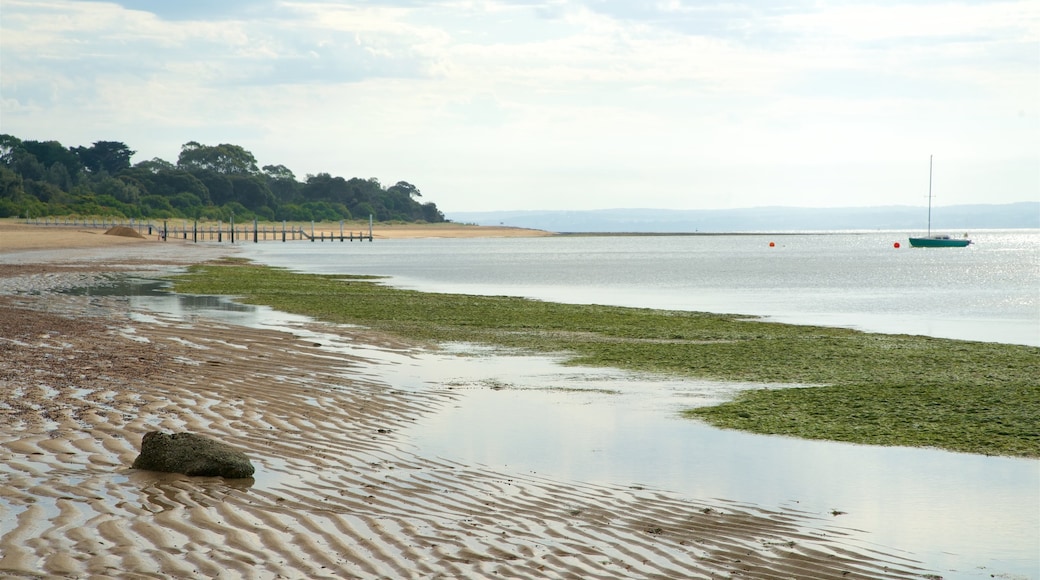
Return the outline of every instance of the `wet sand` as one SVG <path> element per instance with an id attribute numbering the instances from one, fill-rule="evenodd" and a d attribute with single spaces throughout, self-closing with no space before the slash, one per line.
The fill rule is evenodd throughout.
<path id="1" fill-rule="evenodd" d="M 181 264 L 234 252 L 231 247 L 145 240 L 87 243 L 83 236 L 50 250 L 39 242 L 15 251 L 10 230 L 0 227 L 0 472 L 0 576 L 276 578 L 710 578 L 912 578 L 925 574 L 897 550 L 865 545 L 812 514 L 682 496 L 667 491 L 564 481 L 421 456 L 401 433 L 411 422 L 457 401 L 466 394 L 437 384 L 423 390 L 391 384 L 371 373 L 367 359 L 380 352 L 406 357 L 427 347 L 362 329 L 300 322 L 297 330 L 243 327 L 215 319 L 134 315 L 126 298 L 61 294 L 56 290 L 85 283 L 111 272 L 160 273 Z M 247 453 L 258 470 L 254 480 L 226 480 L 130 470 L 144 434 L 155 429 L 196 432 L 226 441 Z"/>

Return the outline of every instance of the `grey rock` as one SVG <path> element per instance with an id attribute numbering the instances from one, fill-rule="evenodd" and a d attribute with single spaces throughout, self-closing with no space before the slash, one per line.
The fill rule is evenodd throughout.
<path id="1" fill-rule="evenodd" d="M 141 452 L 132 465 L 134 469 L 184 474 L 190 476 L 219 476 L 232 479 L 253 477 L 254 467 L 244 453 L 226 444 L 200 435 L 189 433 L 180 433 L 170 434 L 158 431 L 145 433 L 141 447 Z"/>

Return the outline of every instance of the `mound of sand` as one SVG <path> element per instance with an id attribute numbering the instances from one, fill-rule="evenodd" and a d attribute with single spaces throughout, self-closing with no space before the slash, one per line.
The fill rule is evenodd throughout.
<path id="1" fill-rule="evenodd" d="M 105 232 L 105 235 L 109 235 L 125 237 L 140 238 L 144 238 L 144 236 L 132 228 L 125 226 L 116 226 L 109 229 Z"/>

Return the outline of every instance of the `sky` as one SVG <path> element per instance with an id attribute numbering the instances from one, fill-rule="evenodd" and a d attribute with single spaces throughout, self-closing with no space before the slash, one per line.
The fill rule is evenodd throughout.
<path id="1" fill-rule="evenodd" d="M 158 157 L 175 163 L 183 143 L 238 144 L 253 153 L 260 165 L 285 165 L 301 180 L 318 173 L 412 183 L 443 211 L 566 210 L 621 208 L 716 209 L 769 206 L 844 207 L 927 204 L 930 156 L 934 155 L 933 190 L 935 205 L 1040 201 L 1040 1 L 749 0 L 387 0 L 373 1 L 301 0 L 0 0 L 0 132 L 26 140 L 56 140 L 69 147 L 118 140 L 136 152 L 134 163 Z"/>

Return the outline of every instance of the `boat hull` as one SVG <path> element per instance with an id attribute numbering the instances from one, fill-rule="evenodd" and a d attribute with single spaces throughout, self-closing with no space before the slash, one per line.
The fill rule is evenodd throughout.
<path id="1" fill-rule="evenodd" d="M 972 241 L 966 238 L 951 238 L 947 236 L 932 236 L 930 237 L 910 237 L 909 241 L 912 247 L 924 247 L 928 248 L 945 247 L 967 247 Z"/>

